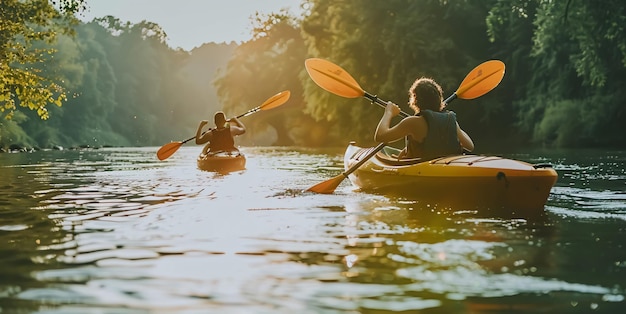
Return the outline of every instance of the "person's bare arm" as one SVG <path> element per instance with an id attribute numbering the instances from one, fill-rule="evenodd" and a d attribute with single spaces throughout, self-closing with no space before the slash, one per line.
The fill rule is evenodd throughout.
<path id="1" fill-rule="evenodd" d="M 457 122 L 457 134 L 459 141 L 461 145 L 464 150 L 470 152 L 474 150 L 474 144 L 470 136 L 463 130 L 460 127 Z"/>
<path id="2" fill-rule="evenodd" d="M 388 102 L 383 115 L 380 120 L 375 132 L 374 140 L 378 142 L 382 142 L 386 143 L 393 142 L 400 139 L 405 135 L 401 129 L 397 125 L 392 127 L 390 126 L 392 118 L 396 116 L 400 113 L 400 108 L 395 104 L 391 102 Z"/>
<path id="3" fill-rule="evenodd" d="M 390 126 L 392 118 L 400 113 L 400 108 L 396 105 L 390 102 L 389 102 L 381 119 L 377 127 L 374 138 L 378 142 L 390 143 L 401 139 L 410 134 L 416 141 L 421 141 L 425 136 L 427 127 L 424 121 L 421 117 L 414 116 L 406 117 L 393 127 Z"/>
<path id="4" fill-rule="evenodd" d="M 241 123 L 239 119 L 235 117 L 232 118 L 227 121 L 234 124 L 233 126 L 231 123 L 230 127 L 230 131 L 233 136 L 244 134 L 246 131 L 246 130 L 245 126 Z"/>
<path id="5" fill-rule="evenodd" d="M 202 120 L 199 125 L 196 134 L 195 143 L 199 145 L 209 142 L 210 138 L 210 132 L 203 133 L 202 131 L 203 127 L 209 122 L 206 120 Z"/>

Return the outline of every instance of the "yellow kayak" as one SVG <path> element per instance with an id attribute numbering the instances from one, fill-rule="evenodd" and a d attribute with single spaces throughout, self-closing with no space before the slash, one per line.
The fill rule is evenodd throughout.
<path id="1" fill-rule="evenodd" d="M 457 209 L 507 209 L 511 212 L 522 211 L 542 211 L 552 188 L 556 182 L 558 175 L 551 165 L 545 164 L 534 165 L 526 162 L 494 156 L 468 155 L 450 156 L 423 162 L 417 159 L 399 161 L 396 157 L 400 150 L 390 147 L 386 147 L 348 176 L 353 185 L 364 191 L 370 191 L 407 197 L 417 200 Z M 344 155 L 344 166 L 347 171 L 374 148 L 363 148 L 350 143 Z"/>
<path id="2" fill-rule="evenodd" d="M 197 159 L 197 165 L 200 170 L 223 173 L 226 173 L 245 169 L 246 159 L 244 155 L 239 152 L 233 152 L 219 151 L 219 152 L 204 154 L 200 154 Z"/>

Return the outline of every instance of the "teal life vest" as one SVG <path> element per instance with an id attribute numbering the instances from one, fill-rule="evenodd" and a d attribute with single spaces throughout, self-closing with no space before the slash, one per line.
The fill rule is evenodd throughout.
<path id="1" fill-rule="evenodd" d="M 463 150 L 457 135 L 457 126 L 456 115 L 453 111 L 440 112 L 436 112 L 429 110 L 423 110 L 420 115 L 427 121 L 427 134 L 421 143 L 415 140 L 410 136 L 405 137 L 405 142 L 407 149 L 407 157 L 412 158 L 420 158 L 423 160 L 428 160 L 449 155 L 461 154 Z"/>

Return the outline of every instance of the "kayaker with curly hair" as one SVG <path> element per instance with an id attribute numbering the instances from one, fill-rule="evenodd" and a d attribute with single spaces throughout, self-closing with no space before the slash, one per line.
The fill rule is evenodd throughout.
<path id="1" fill-rule="evenodd" d="M 240 151 L 234 146 L 234 137 L 246 133 L 246 128 L 236 117 L 226 120 L 225 115 L 222 111 L 217 111 L 214 116 L 214 122 L 216 127 L 209 130 L 203 133 L 201 129 L 209 122 L 206 120 L 202 120 L 199 125 L 197 130 L 195 143 L 199 145 L 207 143 L 203 149 L 202 154 L 205 155 L 208 153 L 214 153 L 222 151 L 229 152 L 236 152 Z"/>
<path id="2" fill-rule="evenodd" d="M 415 80 L 409 90 L 409 107 L 415 111 L 415 115 L 405 118 L 392 127 L 390 126 L 392 118 L 398 115 L 402 110 L 392 102 L 388 102 L 383 115 L 377 127 L 374 138 L 378 142 L 390 143 L 405 138 L 405 147 L 397 158 L 420 158 L 424 161 L 448 155 L 460 154 L 464 151 L 471 152 L 474 148 L 473 142 L 467 133 L 460 128 L 456 119 L 456 114 L 451 111 L 444 110 L 443 94 L 442 89 L 433 79 L 422 77 Z"/>

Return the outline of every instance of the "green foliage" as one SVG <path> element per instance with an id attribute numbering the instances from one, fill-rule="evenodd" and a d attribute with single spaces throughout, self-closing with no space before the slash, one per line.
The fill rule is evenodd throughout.
<path id="1" fill-rule="evenodd" d="M 55 42 L 59 33 L 72 33 L 71 25 L 77 21 L 72 15 L 84 8 L 84 0 L 66 0 L 49 2 L 45 0 L 3 0 L 0 16 L 0 112 L 5 119 L 11 119 L 18 106 L 25 107 L 36 112 L 41 119 L 48 119 L 49 115 L 46 105 L 51 104 L 59 106 L 66 100 L 65 90 L 51 72 L 42 70 L 40 65 L 45 62 L 48 57 L 54 54 L 55 50 L 47 46 L 35 47 L 35 43 L 51 44 Z"/>
<path id="2" fill-rule="evenodd" d="M 171 140 L 181 140 L 195 133 L 198 113 L 207 108 L 207 104 L 218 104 L 217 97 L 211 83 L 218 68 L 224 67 L 235 46 L 207 44 L 190 52 L 170 49 L 165 43 L 165 33 L 158 25 L 145 21 L 137 24 L 125 23 L 113 17 L 104 17 L 85 24 L 76 25 L 73 29 L 75 36 L 58 35 L 56 42 L 44 45 L 49 49 L 57 51 L 53 57 L 46 57 L 44 62 L 38 65 L 36 69 L 53 73 L 64 86 L 68 96 L 63 107 L 49 106 L 49 119 L 42 121 L 34 111 L 15 111 L 13 119 L 5 124 L 0 146 L 5 146 L 16 141 L 23 145 L 50 147 L 58 145 L 67 147 L 88 145 L 94 147 L 106 145 L 121 146 L 133 146 L 160 145 Z M 34 48 L 44 44 L 35 43 Z"/>
<path id="3" fill-rule="evenodd" d="M 35 143 L 32 139 L 19 125 L 20 122 L 27 120 L 27 117 L 22 113 L 18 111 L 14 115 L 12 120 L 4 119 L 0 119 L 0 148 L 7 147 L 12 144 L 16 144 L 21 146 L 26 145 L 34 145 Z"/>
<path id="4" fill-rule="evenodd" d="M 506 65 L 506 75 L 499 87 L 477 100 L 458 100 L 449 106 L 480 148 L 489 139 L 503 143 L 513 136 L 521 144 L 539 144 L 547 146 L 593 146 L 626 145 L 624 121 L 626 117 L 624 84 L 626 80 L 625 4 L 620 1 L 472 0 L 456 1 L 434 0 L 341 1 L 327 0 L 304 0 L 305 15 L 298 18 L 284 11 L 252 17 L 253 39 L 240 45 L 208 43 L 191 51 L 173 50 L 165 44 L 166 32 L 158 25 L 147 20 L 134 24 L 109 16 L 77 24 L 70 13 L 80 11 L 83 0 L 1 0 L 0 27 L 0 147 L 14 143 L 38 146 L 162 145 L 170 140 L 184 140 L 194 134 L 199 120 L 212 118 L 214 111 L 224 110 L 230 117 L 248 111 L 279 91 L 291 90 L 291 98 L 285 106 L 256 114 L 244 122 L 250 131 L 239 140 L 245 145 L 279 145 L 328 146 L 343 145 L 350 140 L 372 143 L 374 130 L 384 110 L 365 101 L 338 97 L 318 87 L 307 74 L 303 62 L 310 57 L 326 58 L 347 70 L 366 91 L 399 104 L 408 114 L 407 89 L 418 76 L 430 76 L 440 83 L 448 97 L 472 68 L 489 59 L 501 59 Z"/>
<path id="5" fill-rule="evenodd" d="M 585 99 L 574 100 L 570 99 L 560 100 L 551 100 L 543 102 L 545 108 L 544 117 L 537 123 L 533 134 L 535 142 L 563 147 L 585 147 L 608 146 L 624 143 L 623 135 L 624 127 L 616 128 L 620 122 L 611 116 L 611 108 L 605 108 L 610 102 L 612 95 L 606 95 Z M 598 138 L 598 134 L 603 135 Z"/>
<path id="6" fill-rule="evenodd" d="M 482 1 L 469 1 L 454 3 L 433 0 L 427 1 L 394 0 L 390 1 L 349 1 L 311 0 L 312 10 L 302 23 L 303 36 L 308 44 L 309 55 L 327 59 L 341 66 L 354 77 L 364 90 L 400 105 L 405 112 L 411 112 L 407 105 L 408 89 L 415 79 L 422 76 L 434 77 L 450 95 L 469 71 L 485 59 L 487 39 L 484 20 L 487 9 Z M 318 121 L 327 121 L 336 124 L 342 137 L 371 142 L 375 127 L 382 113 L 381 108 L 330 95 L 309 80 L 304 82 L 307 105 L 306 112 Z"/>
<path id="7" fill-rule="evenodd" d="M 306 145 L 320 145 L 323 138 L 316 138 L 309 130 L 319 127 L 303 114 L 301 105 L 302 89 L 297 77 L 303 74 L 304 68 L 305 47 L 299 29 L 296 18 L 283 10 L 269 15 L 257 14 L 253 20 L 253 39 L 237 47 L 224 72 L 216 79 L 215 84 L 224 111 L 231 117 L 258 106 L 272 95 L 287 89 L 292 93 L 288 103 L 278 108 L 254 114 L 256 118 L 244 121 L 248 130 L 245 137 L 241 138 L 242 144 L 257 145 L 292 145 L 296 143 Z"/>
<path id="8" fill-rule="evenodd" d="M 547 101 L 542 103 L 545 107 L 544 113 L 545 118 L 538 120 L 541 122 L 536 125 L 536 129 L 534 133 L 535 141 L 540 141 L 548 143 L 554 142 L 558 145 L 564 146 L 573 144 L 577 139 L 576 132 L 581 132 L 585 133 L 580 106 L 571 100 L 564 100 L 560 101 Z"/>
<path id="9" fill-rule="evenodd" d="M 612 135 L 616 132 L 622 132 L 621 121 L 624 117 L 622 86 L 626 83 L 626 42 L 625 38 L 626 4 L 618 0 L 596 1 L 556 1 L 526 0 L 510 1 L 500 0 L 492 9 L 487 20 L 491 37 L 497 47 L 503 50 L 503 55 L 511 55 L 512 62 L 507 62 L 507 75 L 518 83 L 514 89 L 512 101 L 519 117 L 518 130 L 537 143 L 560 146 L 576 146 L 602 145 L 625 142 Z"/>
<path id="10" fill-rule="evenodd" d="M 597 1 L 569 1 L 540 2 L 535 21 L 536 29 L 533 55 L 541 57 L 565 49 L 569 52 L 569 59 L 575 66 L 576 73 L 583 80 L 583 84 L 595 87 L 604 86 L 607 82 L 612 67 L 616 66 L 623 68 L 626 64 L 626 4 L 622 1 L 615 0 Z"/>

